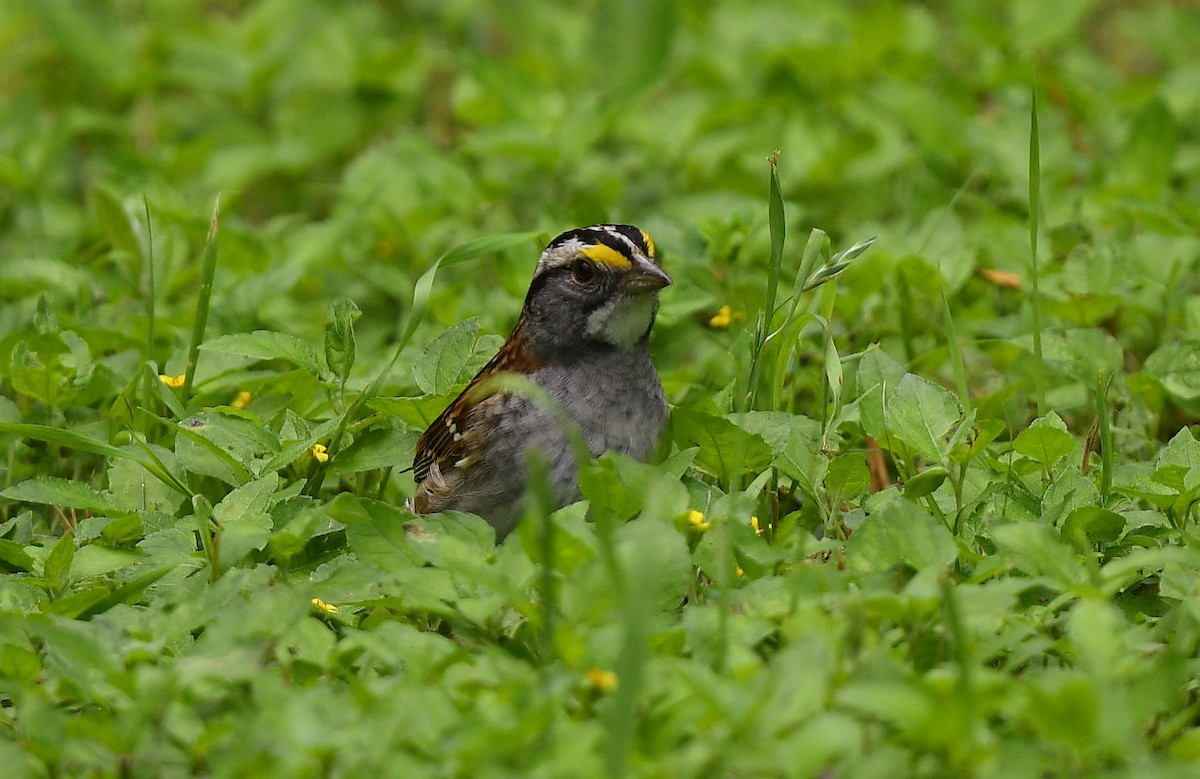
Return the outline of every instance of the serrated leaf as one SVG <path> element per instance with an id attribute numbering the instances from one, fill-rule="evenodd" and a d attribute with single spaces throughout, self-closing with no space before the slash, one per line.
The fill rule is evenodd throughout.
<path id="1" fill-rule="evenodd" d="M 233 490 L 213 508 L 212 516 L 220 529 L 220 568 L 225 569 L 234 565 L 252 551 L 262 549 L 268 541 L 272 527 L 272 520 L 267 510 L 278 486 L 279 477 L 273 472 L 261 478 L 252 481 Z"/>
<path id="2" fill-rule="evenodd" d="M 479 333 L 480 327 L 478 318 L 473 317 L 453 326 L 433 340 L 422 353 L 414 365 L 414 378 L 419 388 L 427 394 L 439 394 L 469 380 L 474 374 L 467 365 Z"/>
<path id="3" fill-rule="evenodd" d="M 121 513 L 122 510 L 108 493 L 98 490 L 86 483 L 55 477 L 38 477 L 21 482 L 0 492 L 0 496 L 13 500 L 48 505 L 82 509 L 105 513 Z"/>
<path id="4" fill-rule="evenodd" d="M 344 383 L 348 377 L 356 359 L 356 347 L 354 324 L 361 315 L 361 310 L 352 299 L 340 299 L 334 303 L 330 317 L 325 326 L 324 350 L 328 367 L 338 379 Z"/>
<path id="5" fill-rule="evenodd" d="M 1066 425 L 1056 413 L 1052 411 L 1043 417 L 1036 420 L 1016 437 L 1014 444 L 1015 451 L 1035 460 L 1048 470 L 1074 447 L 1076 441 L 1066 429 Z"/>
<path id="6" fill-rule="evenodd" d="M 412 547 L 405 525 L 416 517 L 411 513 L 391 505 L 342 493 L 329 504 L 327 509 L 331 517 L 345 525 L 349 546 L 358 558 L 373 563 L 383 571 L 394 572 L 424 563 L 424 558 Z"/>
<path id="7" fill-rule="evenodd" d="M 700 448 L 695 461 L 698 466 L 728 483 L 736 476 L 745 473 L 759 473 L 771 463 L 773 452 L 761 436 L 744 431 L 728 419 L 688 409 L 676 409 L 672 415 L 671 427 L 675 442 L 681 450 L 696 445 Z"/>
<path id="8" fill-rule="evenodd" d="M 201 350 L 217 352 L 261 360 L 279 359 L 291 363 L 316 377 L 323 378 L 328 376 L 328 372 L 322 364 L 316 349 L 309 342 L 288 334 L 265 330 L 258 330 L 250 333 L 240 333 L 227 335 L 205 341 L 200 346 Z"/>
<path id="9" fill-rule="evenodd" d="M 907 374 L 885 395 L 884 416 L 887 431 L 927 460 L 940 463 L 944 461 L 947 453 L 946 437 L 952 428 L 962 417 L 962 410 L 957 398 L 943 387 L 913 374 Z"/>
<path id="10" fill-rule="evenodd" d="M 936 518 L 915 504 L 905 500 L 896 500 L 871 513 L 846 544 L 846 566 L 852 570 L 875 571 L 887 570 L 897 565 L 907 565 L 919 571 L 927 567 L 944 568 L 956 559 L 957 549 L 953 536 Z"/>

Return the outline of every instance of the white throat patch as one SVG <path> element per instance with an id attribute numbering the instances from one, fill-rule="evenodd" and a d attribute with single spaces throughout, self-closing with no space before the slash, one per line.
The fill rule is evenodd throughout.
<path id="1" fill-rule="evenodd" d="M 626 347 L 637 343 L 650 328 L 655 310 L 655 299 L 653 295 L 640 294 L 631 296 L 618 294 L 589 315 L 586 328 L 586 335 L 606 342 L 614 346 Z"/>

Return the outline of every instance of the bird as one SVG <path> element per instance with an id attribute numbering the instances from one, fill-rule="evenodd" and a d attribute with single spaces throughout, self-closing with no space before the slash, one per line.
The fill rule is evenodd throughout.
<path id="1" fill-rule="evenodd" d="M 600 224 L 569 230 L 552 239 L 540 255 L 517 322 L 503 346 L 420 437 L 416 445 L 412 474 L 418 486 L 408 508 L 419 515 L 454 510 L 478 514 L 494 528 L 498 543 L 514 530 L 524 512 L 531 448 L 541 457 L 555 509 L 581 499 L 577 461 L 562 411 L 577 426 L 592 458 L 611 450 L 644 462 L 657 450 L 669 416 L 668 403 L 650 354 L 649 341 L 659 306 L 659 291 L 671 284 L 650 234 L 628 224 Z M 507 373 L 523 375 L 553 400 L 549 405 L 512 388 L 489 392 L 488 378 Z"/>

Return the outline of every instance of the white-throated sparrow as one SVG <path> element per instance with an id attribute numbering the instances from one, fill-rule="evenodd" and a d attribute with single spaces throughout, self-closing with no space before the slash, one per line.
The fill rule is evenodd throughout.
<path id="1" fill-rule="evenodd" d="M 658 291 L 672 282 L 661 268 L 654 243 L 646 233 L 630 225 L 606 224 L 567 231 L 551 241 L 540 257 L 516 326 L 505 344 L 418 440 L 413 469 L 418 488 L 410 507 L 420 515 L 451 509 L 479 514 L 495 528 L 498 539 L 508 535 L 524 511 L 527 448 L 535 447 L 545 462 L 553 498 L 559 507 L 579 498 L 578 468 L 564 424 L 533 400 L 516 393 L 481 394 L 477 389 L 485 379 L 504 371 L 524 375 L 546 392 L 577 424 L 593 458 L 610 449 L 644 461 L 660 439 L 668 414 L 664 393 L 649 354 L 649 335 L 658 309 Z"/>

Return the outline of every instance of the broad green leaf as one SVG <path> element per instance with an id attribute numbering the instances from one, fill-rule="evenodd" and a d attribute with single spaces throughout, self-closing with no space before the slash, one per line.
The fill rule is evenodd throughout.
<path id="1" fill-rule="evenodd" d="M 315 348 L 307 341 L 288 334 L 265 330 L 258 330 L 253 332 L 226 335 L 205 341 L 200 346 L 200 350 L 231 354 L 258 360 L 268 360 L 279 359 L 290 363 L 319 378 L 327 378 L 328 372 L 322 364 Z"/>
<path id="2" fill-rule="evenodd" d="M 0 562 L 25 572 L 34 571 L 35 561 L 25 550 L 21 545 L 7 538 L 0 538 Z"/>
<path id="3" fill-rule="evenodd" d="M 1200 487 L 1200 442 L 1197 441 L 1189 428 L 1185 426 L 1176 433 L 1165 447 L 1161 449 L 1155 459 L 1157 469 L 1155 481 L 1165 484 L 1166 469 L 1174 466 L 1175 486 L 1179 492 Z"/>
<path id="4" fill-rule="evenodd" d="M 1075 508 L 1062 523 L 1061 534 L 1080 551 L 1087 552 L 1095 543 L 1111 543 L 1119 538 L 1125 527 L 1125 518 L 1118 513 L 1093 505 Z"/>
<path id="5" fill-rule="evenodd" d="M 358 558 L 373 563 L 383 571 L 392 572 L 424 564 L 424 559 L 414 548 L 408 537 L 407 524 L 417 518 L 411 512 L 386 503 L 343 494 L 336 497 L 327 507 L 330 516 L 345 525 L 350 548 Z"/>
<path id="6" fill-rule="evenodd" d="M 1052 411 L 1034 422 L 1017 436 L 1014 442 L 1014 448 L 1018 453 L 1034 459 L 1049 471 L 1060 459 L 1075 447 L 1075 439 L 1067 430 L 1065 424 L 1057 413 Z"/>
<path id="7" fill-rule="evenodd" d="M 669 517 L 681 514 L 687 508 L 688 492 L 679 480 L 661 472 L 658 467 L 637 462 L 631 458 L 610 452 L 580 470 L 580 486 L 583 494 L 593 506 L 607 508 L 623 519 L 630 519 L 644 510 L 656 516 Z"/>
<path id="8" fill-rule="evenodd" d="M 697 445 L 699 449 L 695 462 L 698 466 L 728 483 L 735 477 L 744 473 L 758 473 L 767 467 L 772 459 L 771 449 L 759 435 L 747 432 L 728 419 L 688 409 L 676 409 L 672 414 L 671 425 L 675 443 L 682 449 Z"/>
<path id="9" fill-rule="evenodd" d="M 962 409 L 956 397 L 943 387 L 913 374 L 907 374 L 885 393 L 884 419 L 887 431 L 927 460 L 941 464 L 946 458 L 947 450 L 946 437 L 954 426 L 962 417 Z"/>
<path id="10" fill-rule="evenodd" d="M 69 480 L 57 477 L 41 477 L 25 480 L 1 492 L 0 496 L 12 500 L 56 506 L 76 508 L 100 512 L 120 513 L 123 509 L 113 500 L 112 496 L 83 482 Z"/>
<path id="11" fill-rule="evenodd" d="M 855 374 L 855 389 L 859 398 L 860 419 L 865 432 L 879 441 L 884 441 L 887 431 L 884 413 L 884 396 L 894 388 L 906 374 L 904 367 L 879 348 L 870 348 L 858 359 Z"/>
<path id="12" fill-rule="evenodd" d="M 457 395 L 455 389 L 445 393 L 434 395 L 425 395 L 414 397 L 374 398 L 367 404 L 369 408 L 400 420 L 416 430 L 423 431 L 446 409 Z"/>
<path id="13" fill-rule="evenodd" d="M 494 352 L 491 341 L 484 342 L 483 351 L 479 349 L 480 339 L 479 335 L 480 327 L 478 318 L 473 317 L 455 325 L 439 336 L 426 347 L 414 366 L 414 378 L 421 391 L 430 394 L 441 394 L 470 380 Z"/>
<path id="14" fill-rule="evenodd" d="M 245 413 L 226 409 L 213 409 L 195 414 L 177 424 L 176 453 L 180 465 L 189 471 L 213 476 L 235 486 L 245 483 L 276 455 L 281 451 L 278 438 L 253 417 Z"/>
<path id="15" fill-rule="evenodd" d="M 114 549 L 98 544 L 89 544 L 77 549 L 71 571 L 72 578 L 78 581 L 104 575 L 145 561 L 146 557 L 142 552 Z"/>
<path id="16" fill-rule="evenodd" d="M 273 472 L 263 477 L 234 489 L 226 497 L 213 507 L 213 517 L 220 531 L 220 568 L 225 569 L 236 564 L 252 551 L 262 549 L 269 540 L 272 522 L 268 509 L 275 494 L 279 479 Z"/>
<path id="17" fill-rule="evenodd" d="M 915 504 L 905 500 L 895 500 L 870 514 L 850 538 L 846 545 L 846 564 L 849 569 L 863 571 L 883 571 L 898 565 L 910 566 L 917 570 L 946 567 L 956 559 L 957 549 L 953 536 L 936 518 Z"/>
<path id="18" fill-rule="evenodd" d="M 838 456 L 829 461 L 828 469 L 824 478 L 825 487 L 831 496 L 838 496 L 839 500 L 853 499 L 865 490 L 869 482 L 869 476 L 865 456 L 860 452 L 849 452 Z"/>
<path id="19" fill-rule="evenodd" d="M 336 459 L 329 463 L 329 476 L 337 476 L 384 468 L 405 468 L 411 465 L 415 450 L 415 445 L 419 435 L 416 431 L 386 428 L 371 430 L 361 435 L 348 447 L 342 450 Z"/>
<path id="20" fill-rule="evenodd" d="M 991 536 L 1003 550 L 1008 553 L 1013 565 L 1031 574 L 1048 577 L 1060 587 L 1067 588 L 1087 581 L 1088 574 L 1076 557 L 1074 550 L 1065 540 L 1060 538 L 1046 525 L 1039 522 L 1019 522 L 992 528 Z"/>

